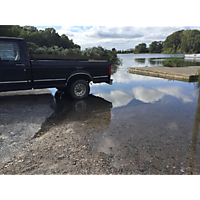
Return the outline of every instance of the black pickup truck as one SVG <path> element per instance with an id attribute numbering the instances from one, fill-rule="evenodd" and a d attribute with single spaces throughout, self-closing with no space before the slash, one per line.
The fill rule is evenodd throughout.
<path id="1" fill-rule="evenodd" d="M 107 61 L 76 60 L 48 58 L 48 56 L 45 58 L 37 58 L 37 56 L 33 56 L 33 58 L 29 55 L 26 42 L 21 38 L 0 37 L 0 92 L 5 91 L 20 90 L 24 90 L 44 88 L 57 88 L 59 91 L 68 92 L 73 98 L 78 99 L 84 98 L 88 96 L 90 90 L 89 85 L 90 82 L 97 83 L 106 82 L 104 83 L 112 84 L 111 73 L 111 63 Z"/>

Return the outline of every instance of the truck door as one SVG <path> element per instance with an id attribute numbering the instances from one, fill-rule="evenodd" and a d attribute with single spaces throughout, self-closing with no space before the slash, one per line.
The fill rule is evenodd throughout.
<path id="1" fill-rule="evenodd" d="M 9 40 L 2 40 L 4 39 L 0 40 L 0 91 L 19 90 L 27 89 L 31 88 L 31 85 L 30 80 L 27 79 L 26 66 L 26 64 L 23 53 L 22 48 L 19 44 L 20 44 L 20 42 Z"/>

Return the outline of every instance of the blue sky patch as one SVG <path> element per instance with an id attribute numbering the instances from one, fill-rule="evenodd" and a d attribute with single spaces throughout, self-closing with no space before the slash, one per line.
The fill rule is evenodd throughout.
<path id="1" fill-rule="evenodd" d="M 72 32 L 79 32 L 81 30 L 88 30 L 92 28 L 94 26 L 72 26 L 72 28 L 71 26 L 69 30 Z"/>
<path id="2" fill-rule="evenodd" d="M 53 26 L 35 26 L 39 29 L 52 28 L 54 28 L 56 30 L 61 30 L 62 28 L 62 26 L 55 26 L 51 25 Z"/>

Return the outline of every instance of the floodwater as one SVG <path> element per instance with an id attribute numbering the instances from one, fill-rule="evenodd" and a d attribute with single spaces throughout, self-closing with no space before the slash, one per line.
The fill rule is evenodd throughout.
<path id="1" fill-rule="evenodd" d="M 92 154 L 97 154 L 101 152 L 113 156 L 112 166 L 118 168 L 122 168 L 129 171 L 142 174 L 200 174 L 200 155 L 199 151 L 200 139 L 199 129 L 200 119 L 200 95 L 199 91 L 196 87 L 196 83 L 189 83 L 133 74 L 128 73 L 128 67 L 161 66 L 161 62 L 165 57 L 176 56 L 182 57 L 184 55 L 144 54 L 125 54 L 123 55 L 118 55 L 123 61 L 121 66 L 113 69 L 112 73 L 113 85 L 103 84 L 93 84 L 90 91 L 91 95 L 88 99 L 74 102 L 71 108 L 72 112 L 68 116 L 73 121 L 77 121 L 81 120 L 85 125 L 84 131 L 91 135 Z M 186 65 L 191 63 L 200 64 L 199 60 L 187 60 Z"/>
<path id="2" fill-rule="evenodd" d="M 8 122 L 5 120 L 1 122 L 0 127 L 5 133 L 10 131 L 10 126 L 16 126 L 17 123 L 20 127 L 15 129 L 16 133 L 21 132 L 22 128 L 26 132 L 29 123 L 37 125 L 38 121 L 43 122 L 44 118 L 47 118 L 40 131 L 48 129 L 49 124 L 55 123 L 56 125 L 73 122 L 77 122 L 82 127 L 76 126 L 77 134 L 85 134 L 90 138 L 89 143 L 92 155 L 102 154 L 111 156 L 111 166 L 133 174 L 200 174 L 200 135 L 199 131 L 200 119 L 200 92 L 196 87 L 196 83 L 190 83 L 146 76 L 131 74 L 128 73 L 128 67 L 162 66 L 161 62 L 164 58 L 177 55 L 152 54 L 124 54 L 118 56 L 123 60 L 121 66 L 113 67 L 112 72 L 113 85 L 103 84 L 95 84 L 91 85 L 90 94 L 88 98 L 80 100 L 72 100 L 69 98 L 62 98 L 62 94 L 57 93 L 55 88 L 50 89 L 53 95 L 49 94 L 45 96 L 38 93 L 30 103 L 26 105 L 25 101 L 30 102 L 30 98 L 22 95 L 18 97 L 18 101 L 13 97 L 7 97 L 1 98 L 2 105 L 0 118 L 5 118 L 7 112 Z M 11 131 L 8 136 L 11 138 L 6 144 L 6 136 L 0 134 L 0 146 L 3 152 L 7 145 L 12 145 L 15 143 L 18 147 L 19 142 L 16 138 L 12 139 L 13 135 L 18 136 Z M 16 118 L 19 111 L 19 101 L 24 112 L 17 119 L 12 119 L 10 114 L 16 107 Z M 39 127 L 34 125 L 35 129 L 31 131 L 28 137 L 40 137 L 34 131 Z M 200 60 L 192 60 L 187 60 L 186 65 L 190 62 L 200 65 Z M 30 138 L 24 137 L 24 143 Z M 4 125 L 10 123 L 6 130 Z M 11 157 L 12 151 L 7 157 Z M 42 113 L 44 109 L 47 113 Z M 16 149 L 14 152 L 21 151 Z M 29 116 L 26 120 L 25 116 Z"/>

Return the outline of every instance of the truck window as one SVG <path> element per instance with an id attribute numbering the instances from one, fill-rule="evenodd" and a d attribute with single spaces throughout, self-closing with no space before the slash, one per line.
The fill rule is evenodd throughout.
<path id="1" fill-rule="evenodd" d="M 15 42 L 10 42 L 0 41 L 0 62 L 1 60 L 4 61 L 19 61 L 20 59 L 20 54 L 18 44 Z"/>

